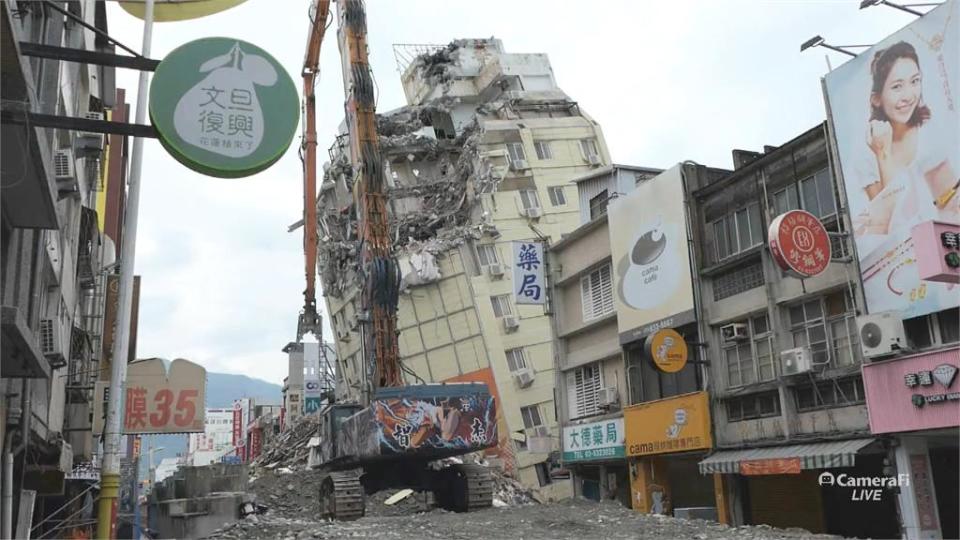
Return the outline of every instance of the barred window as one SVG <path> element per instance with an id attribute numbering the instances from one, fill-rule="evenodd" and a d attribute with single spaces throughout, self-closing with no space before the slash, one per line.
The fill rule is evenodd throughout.
<path id="1" fill-rule="evenodd" d="M 842 380 L 829 380 L 796 387 L 795 394 L 797 410 L 802 411 L 814 410 L 822 408 L 839 407 L 853 405 L 865 402 L 865 395 L 862 378 L 858 376 Z"/>
<path id="2" fill-rule="evenodd" d="M 781 415 L 781 410 L 778 392 L 774 391 L 730 399 L 726 401 L 727 415 L 727 421 L 733 422 Z"/>
<path id="3" fill-rule="evenodd" d="M 762 286 L 764 282 L 763 272 L 761 263 L 757 263 L 748 265 L 737 268 L 718 275 L 713 280 L 713 287 L 714 301 L 718 301 L 751 289 Z"/>

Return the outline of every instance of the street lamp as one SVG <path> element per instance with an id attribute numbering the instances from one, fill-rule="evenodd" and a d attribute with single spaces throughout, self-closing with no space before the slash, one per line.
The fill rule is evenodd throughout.
<path id="1" fill-rule="evenodd" d="M 860 4 L 860 9 L 864 9 L 868 7 L 879 5 L 885 5 L 911 14 L 922 17 L 923 13 L 910 9 L 909 5 L 902 5 L 891 2 L 887 0 L 862 0 Z M 914 5 L 925 6 L 936 5 L 937 4 L 926 4 L 912 4 Z"/>
<path id="2" fill-rule="evenodd" d="M 810 48 L 819 46 L 854 57 L 858 56 L 843 47 L 869 47 L 862 45 L 854 45 L 836 46 L 826 43 L 823 37 L 817 35 L 800 45 L 800 51 L 802 52 Z"/>

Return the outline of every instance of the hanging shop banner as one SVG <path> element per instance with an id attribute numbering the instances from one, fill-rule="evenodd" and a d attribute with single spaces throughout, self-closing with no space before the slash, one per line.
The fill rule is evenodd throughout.
<path id="1" fill-rule="evenodd" d="M 563 427 L 563 436 L 562 461 L 567 462 L 601 460 L 623 458 L 625 454 L 624 440 L 624 418 L 617 418 L 601 421 L 567 426 Z"/>
<path id="2" fill-rule="evenodd" d="M 782 270 L 795 277 L 803 279 L 812 277 L 824 272 L 831 261 L 831 248 L 830 239 L 824 226 L 817 217 L 803 210 L 792 210 L 773 218 L 768 230 L 769 246 L 774 260 Z"/>
<path id="3" fill-rule="evenodd" d="M 521 241 L 512 243 L 513 251 L 513 277 L 514 299 L 516 304 L 546 304 L 543 247 L 542 243 L 536 242 Z"/>
<path id="4" fill-rule="evenodd" d="M 959 306 L 960 298 L 948 283 L 923 277 L 924 258 L 938 256 L 938 250 L 920 250 L 912 232 L 917 225 L 933 221 L 960 225 L 960 98 L 960 1 L 948 0 L 825 76 L 825 94 L 849 208 L 868 312 L 897 311 L 904 320 Z"/>
<path id="5" fill-rule="evenodd" d="M 625 441 L 628 455 L 635 456 L 709 449 L 712 445 L 710 425 L 709 400 L 706 392 L 697 392 L 631 406 L 624 409 L 624 416 L 626 427 Z"/>
<path id="6" fill-rule="evenodd" d="M 184 44 L 166 56 L 157 68 L 150 89 L 150 116 L 160 141 L 170 154 L 187 167 L 210 176 L 233 178 L 248 176 L 266 169 L 279 159 L 289 147 L 299 121 L 299 98 L 291 78 L 276 60 L 257 46 L 240 40 L 227 38 L 205 38 Z"/>
<path id="7" fill-rule="evenodd" d="M 108 406 L 110 387 L 109 382 L 105 381 L 96 381 L 94 387 L 94 394 L 92 428 L 94 434 L 99 436 L 102 432 L 106 421 L 106 413 Z"/>
<path id="8" fill-rule="evenodd" d="M 206 372 L 203 367 L 183 359 L 176 359 L 171 362 L 168 372 L 162 359 L 155 358 L 131 363 L 128 368 L 124 406 L 123 434 L 192 433 L 205 432 L 205 394 Z"/>
<path id="9" fill-rule="evenodd" d="M 681 166 L 677 166 L 639 184 L 632 192 L 611 202 L 608 207 L 608 216 L 612 255 L 615 266 L 614 278 L 616 310 L 621 343 L 632 342 L 665 327 L 677 327 L 695 320 Z"/>
<path id="10" fill-rule="evenodd" d="M 681 370 L 686 366 L 689 354 L 687 345 L 682 335 L 672 328 L 659 330 L 647 338 L 645 345 L 646 353 L 660 371 L 667 373 L 675 373 Z"/>

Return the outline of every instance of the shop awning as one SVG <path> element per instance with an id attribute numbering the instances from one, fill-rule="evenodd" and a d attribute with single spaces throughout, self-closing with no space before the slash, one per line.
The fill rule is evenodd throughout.
<path id="1" fill-rule="evenodd" d="M 721 473 L 734 474 L 741 472 L 741 463 L 748 462 L 783 460 L 798 460 L 801 469 L 816 469 L 854 466 L 856 453 L 871 443 L 875 439 L 855 439 L 842 441 L 737 450 L 718 451 L 698 463 L 701 474 Z"/>

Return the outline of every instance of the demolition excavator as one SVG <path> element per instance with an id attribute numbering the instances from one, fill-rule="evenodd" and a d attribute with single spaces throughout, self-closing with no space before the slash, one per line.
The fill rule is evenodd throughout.
<path id="1" fill-rule="evenodd" d="M 479 465 L 457 463 L 443 459 L 494 447 L 497 443 L 496 402 L 484 383 L 405 385 L 398 347 L 397 311 L 401 276 L 391 245 L 384 171 L 376 128 L 374 84 L 368 60 L 365 3 L 361 0 L 337 0 L 337 29 L 345 95 L 345 113 L 354 186 L 353 203 L 358 219 L 358 239 L 360 246 L 362 359 L 373 389 L 356 402 L 338 402 L 330 398 L 320 412 L 319 433 L 310 455 L 310 466 L 323 472 L 319 496 L 321 516 L 330 519 L 351 520 L 364 516 L 366 496 L 384 489 L 408 488 L 432 494 L 438 507 L 461 512 L 492 506 L 493 484 L 489 470 Z M 321 44 L 329 24 L 331 0 L 311 0 L 310 25 L 302 73 L 303 83 L 304 245 L 307 287 L 297 330 L 298 343 L 308 331 L 321 338 L 321 320 L 317 310 L 315 287 L 318 243 L 316 159 L 317 148 L 315 87 L 318 77 Z"/>

